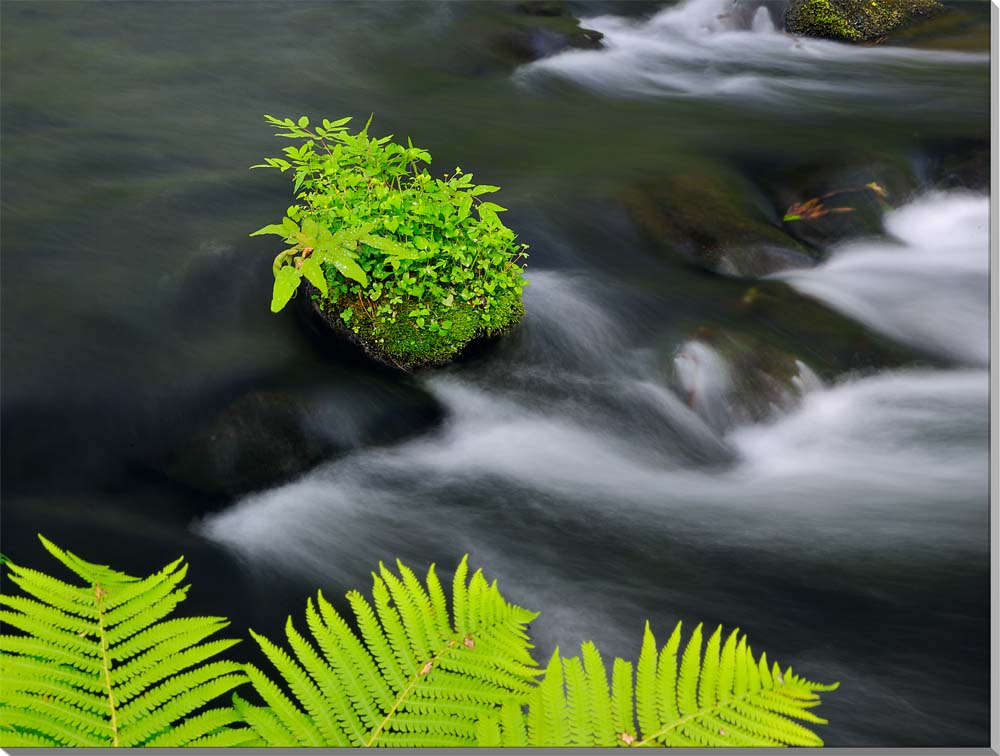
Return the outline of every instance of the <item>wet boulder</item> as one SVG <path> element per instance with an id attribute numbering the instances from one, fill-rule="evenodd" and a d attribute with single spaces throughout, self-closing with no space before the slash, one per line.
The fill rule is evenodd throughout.
<path id="1" fill-rule="evenodd" d="M 638 183 L 626 191 L 622 198 L 627 211 L 649 238 L 664 251 L 712 271 L 736 277 L 758 277 L 792 268 L 811 267 L 823 258 L 821 253 L 802 244 L 784 229 L 772 206 L 737 173 L 694 169 Z"/>
<path id="2" fill-rule="evenodd" d="M 809 366 L 792 354 L 750 334 L 702 325 L 674 352 L 671 367 L 671 381 L 680 397 L 711 427 L 719 433 L 735 426 L 764 421 L 795 408 L 806 393 L 822 385 L 821 381 Z"/>
<path id="3" fill-rule="evenodd" d="M 845 166 L 815 165 L 803 166 L 771 181 L 764 180 L 781 217 L 783 231 L 810 248 L 828 250 L 833 245 L 854 239 L 885 236 L 884 222 L 885 214 L 894 207 L 904 203 L 915 192 L 918 183 L 913 171 L 907 164 L 873 160 L 869 162 Z"/>
<path id="4" fill-rule="evenodd" d="M 862 42 L 879 39 L 896 30 L 909 25 L 916 21 L 934 16 L 943 10 L 943 6 L 936 0 L 791 0 L 785 16 L 786 30 L 792 34 L 849 42 Z"/>
<path id="5" fill-rule="evenodd" d="M 727 301 L 720 306 L 719 315 L 728 330 L 736 329 L 756 340 L 762 340 L 776 348 L 791 354 L 800 354 L 824 380 L 834 380 L 845 373 L 855 371 L 865 372 L 882 368 L 893 368 L 918 364 L 928 364 L 929 356 L 897 343 L 812 297 L 801 293 L 785 281 L 769 280 L 760 282 L 746 288 L 738 299 Z"/>
<path id="6" fill-rule="evenodd" d="M 599 49 L 602 45 L 603 33 L 584 28 L 562 0 L 520 0 L 520 2 L 494 2 L 471 5 L 461 21 L 463 32 L 469 39 L 482 39 L 485 50 L 505 65 L 519 65 L 572 49 Z"/>

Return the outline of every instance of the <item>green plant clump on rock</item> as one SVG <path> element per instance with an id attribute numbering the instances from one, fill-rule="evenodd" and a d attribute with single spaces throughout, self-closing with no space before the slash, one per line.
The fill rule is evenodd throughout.
<path id="1" fill-rule="evenodd" d="M 370 355 L 403 368 L 448 361 L 474 338 L 501 333 L 515 324 L 524 313 L 521 301 L 525 248 L 497 216 L 506 209 L 482 198 L 500 187 L 472 184 L 473 175 L 460 169 L 436 179 L 423 166 L 431 162 L 431 155 L 408 140 L 406 146 L 393 142 L 391 136 L 375 138 L 368 135 L 371 119 L 357 135 L 347 131 L 348 118 L 311 127 L 305 115 L 296 121 L 266 116 L 268 122 L 279 129 L 277 136 L 299 141 L 283 150 L 285 157 L 266 158 L 261 167 L 293 172 L 296 203 L 289 208 L 280 224 L 267 225 L 251 235 L 276 234 L 289 246 L 275 257 L 272 311 L 282 310 L 305 279 L 314 288 L 317 307 L 334 327 L 351 332 Z"/>

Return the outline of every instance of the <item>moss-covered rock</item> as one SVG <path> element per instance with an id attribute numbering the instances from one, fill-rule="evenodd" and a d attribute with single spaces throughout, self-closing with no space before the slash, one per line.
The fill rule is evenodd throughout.
<path id="1" fill-rule="evenodd" d="M 514 291 L 495 297 L 490 312 L 491 322 L 484 321 L 482 308 L 458 301 L 449 307 L 434 303 L 422 303 L 431 310 L 425 318 L 426 322 L 448 323 L 447 330 L 418 327 L 414 320 L 404 315 L 393 319 L 378 314 L 365 302 L 350 298 L 334 301 L 324 299 L 310 284 L 303 293 L 308 303 L 308 311 L 338 337 L 361 350 L 370 358 L 388 367 L 404 370 L 448 363 L 474 341 L 495 338 L 511 330 L 525 313 L 519 292 Z M 345 321 L 344 312 L 350 313 Z"/>
<path id="2" fill-rule="evenodd" d="M 786 16 L 786 29 L 789 33 L 839 41 L 860 42 L 879 38 L 916 20 L 933 16 L 942 10 L 943 6 L 936 0 L 791 0 Z"/>

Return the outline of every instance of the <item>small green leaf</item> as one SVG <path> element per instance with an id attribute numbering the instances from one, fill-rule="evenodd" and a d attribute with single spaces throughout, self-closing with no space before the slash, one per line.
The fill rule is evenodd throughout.
<path id="1" fill-rule="evenodd" d="M 301 274 L 320 291 L 325 298 L 328 294 L 328 289 L 326 279 L 319 262 L 313 257 L 307 257 L 303 261 L 300 267 Z"/>
<path id="2" fill-rule="evenodd" d="M 367 286 L 368 280 L 366 273 L 347 251 L 342 249 L 335 249 L 328 252 L 325 256 L 325 260 L 336 267 L 339 272 L 347 278 L 354 280 L 362 284 L 362 286 Z"/>
<path id="3" fill-rule="evenodd" d="M 251 233 L 249 236 L 268 235 L 275 235 L 285 238 L 287 235 L 287 228 L 283 225 L 273 224 L 269 224 Z"/>
<path id="4" fill-rule="evenodd" d="M 494 213 L 505 212 L 507 209 L 495 203 L 487 201 L 488 202 L 483 202 L 477 207 L 481 214 L 484 210 L 494 212 Z"/>
<path id="5" fill-rule="evenodd" d="M 469 195 L 473 196 L 477 196 L 488 193 L 493 193 L 499 191 L 501 187 L 489 185 L 479 185 L 469 191 Z"/>
<path id="6" fill-rule="evenodd" d="M 301 280 L 300 272 L 291 266 L 283 266 L 278 271 L 275 277 L 271 306 L 271 311 L 275 313 L 283 309 L 288 302 L 292 297 L 297 289 Z"/>
<path id="7" fill-rule="evenodd" d="M 392 255 L 393 258 L 400 259 L 419 259 L 421 256 L 418 251 L 407 247 L 394 241 L 375 235 L 367 234 L 359 238 L 360 241 L 374 248 Z"/>

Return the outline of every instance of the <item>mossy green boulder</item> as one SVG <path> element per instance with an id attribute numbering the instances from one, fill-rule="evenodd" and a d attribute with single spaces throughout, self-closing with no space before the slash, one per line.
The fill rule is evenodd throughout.
<path id="1" fill-rule="evenodd" d="M 786 29 L 789 33 L 838 41 L 862 42 L 879 38 L 914 21 L 936 15 L 944 8 L 937 0 L 791 0 L 786 16 Z"/>

